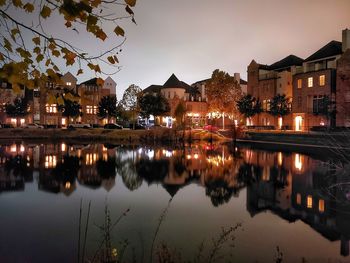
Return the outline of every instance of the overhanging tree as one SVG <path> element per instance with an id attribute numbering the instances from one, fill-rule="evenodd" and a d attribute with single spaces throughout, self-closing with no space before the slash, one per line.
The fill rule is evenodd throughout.
<path id="1" fill-rule="evenodd" d="M 242 93 L 240 85 L 235 79 L 234 77 L 223 71 L 217 69 L 213 71 L 212 76 L 208 83 L 206 89 L 206 93 L 208 98 L 209 112 L 217 112 L 221 114 L 223 119 L 223 129 L 224 127 L 224 116 L 227 115 L 233 119 L 238 118 L 239 112 L 236 101 L 240 100 Z"/>
<path id="2" fill-rule="evenodd" d="M 108 122 L 109 124 L 112 117 L 116 118 L 117 117 L 119 113 L 117 105 L 117 98 L 114 96 L 105 96 L 101 98 L 101 99 L 98 106 L 98 116 L 102 118 L 107 118 Z"/>
<path id="3" fill-rule="evenodd" d="M 118 56 L 125 39 L 125 32 L 121 25 L 121 19 L 129 19 L 135 23 L 133 8 L 137 0 L 111 1 L 91 0 L 73 1 L 75 0 L 35 1 L 9 0 L 0 0 L 0 27 L 1 31 L 0 46 L 0 77 L 11 83 L 14 90 L 18 90 L 20 85 L 24 85 L 29 88 L 39 87 L 44 88 L 48 77 L 58 82 L 59 78 L 56 73 L 60 73 L 59 65 L 63 62 L 68 66 L 77 66 L 77 75 L 84 73 L 83 68 L 88 68 L 97 73 L 112 73 L 120 70 Z M 98 52 L 94 53 L 95 49 L 84 49 L 78 40 L 74 43 L 74 36 L 81 38 L 81 33 L 85 33 L 86 42 L 98 41 L 96 45 L 99 45 Z M 102 63 L 111 66 L 114 71 L 108 72 L 103 72 L 100 66 Z M 48 27 L 49 23 L 55 25 L 54 31 Z M 57 23 L 62 17 L 63 23 Z"/>
<path id="4" fill-rule="evenodd" d="M 281 117 L 282 119 L 282 124 L 283 122 L 283 117 L 289 114 L 290 114 L 291 110 L 290 103 L 289 99 L 287 98 L 285 94 L 279 95 L 281 94 L 277 94 L 277 95 L 273 97 L 270 103 L 270 107 L 269 114 L 271 114 L 273 116 Z"/>
<path id="5" fill-rule="evenodd" d="M 7 116 L 11 117 L 16 119 L 16 126 L 18 126 L 18 119 L 27 116 L 29 112 L 29 106 L 26 98 L 24 97 L 17 97 L 12 104 L 10 103 L 9 103 L 5 105 L 5 109 Z"/>

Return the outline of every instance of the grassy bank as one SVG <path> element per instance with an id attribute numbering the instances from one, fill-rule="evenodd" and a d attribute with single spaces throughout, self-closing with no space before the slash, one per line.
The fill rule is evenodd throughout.
<path id="1" fill-rule="evenodd" d="M 186 132 L 163 128 L 151 130 L 116 130 L 94 129 L 78 129 L 74 130 L 56 129 L 29 129 L 18 128 L 14 129 L 0 129 L 0 140 L 5 141 L 9 140 L 56 141 L 85 142 L 96 142 L 126 144 L 168 144 L 179 143 L 183 141 L 216 140 L 227 141 L 224 137 L 204 131 L 186 131 Z"/>

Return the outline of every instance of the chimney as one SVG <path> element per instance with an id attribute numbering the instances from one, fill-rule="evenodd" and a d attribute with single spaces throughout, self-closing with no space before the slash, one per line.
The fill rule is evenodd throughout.
<path id="1" fill-rule="evenodd" d="M 238 83 L 239 85 L 240 83 L 240 73 L 234 73 L 234 78 Z"/>
<path id="2" fill-rule="evenodd" d="M 350 30 L 346 28 L 347 29 L 342 30 L 342 51 L 344 52 L 348 49 L 350 49 Z"/>

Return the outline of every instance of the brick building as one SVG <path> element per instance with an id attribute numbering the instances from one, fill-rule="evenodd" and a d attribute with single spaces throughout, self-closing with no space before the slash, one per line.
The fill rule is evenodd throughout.
<path id="1" fill-rule="evenodd" d="M 254 97 L 259 99 L 262 104 L 263 112 L 255 116 L 250 120 L 247 121 L 247 125 L 251 125 L 277 129 L 283 126 L 298 131 L 305 131 L 316 126 L 341 126 L 350 127 L 350 87 L 349 83 L 350 73 L 350 53 L 348 50 L 350 47 L 350 30 L 346 29 L 342 31 L 342 42 L 336 41 L 331 41 L 304 60 L 298 57 L 291 55 L 277 62 L 270 65 L 262 65 L 253 60 L 248 67 L 248 93 Z M 273 116 L 268 113 L 270 109 L 270 101 L 277 94 L 285 94 L 290 100 L 292 112 L 282 119 Z"/>
<path id="2" fill-rule="evenodd" d="M 324 126 L 328 125 L 332 127 L 339 126 L 350 126 L 350 113 L 349 111 L 350 93 L 349 81 L 347 80 L 350 76 L 350 60 L 349 52 L 345 51 L 350 48 L 350 30 L 346 29 L 343 32 L 342 42 L 336 41 L 331 41 L 320 49 L 305 59 L 302 67 L 298 69 L 296 73 L 293 77 L 293 129 L 297 131 L 309 130 L 311 128 L 317 126 Z M 325 96 L 330 103 L 324 104 Z M 326 114 L 321 113 L 325 111 L 324 107 L 327 107 Z"/>
<path id="3" fill-rule="evenodd" d="M 107 96 L 116 96 L 116 84 L 109 76 L 105 81 L 99 78 L 94 78 L 89 80 L 82 83 L 78 86 L 78 93 L 80 97 L 80 101 L 82 109 L 82 113 L 81 122 L 91 124 L 103 124 L 107 123 L 107 119 L 100 119 L 97 114 L 98 112 L 98 106 L 100 101 L 102 97 Z"/>
<path id="4" fill-rule="evenodd" d="M 290 115 L 285 116 L 284 119 L 273 116 L 268 113 L 270 109 L 270 103 L 273 97 L 277 95 L 277 94 L 284 95 L 292 102 L 292 81 L 293 75 L 302 64 L 303 60 L 296 56 L 290 55 L 270 65 L 263 65 L 258 63 L 254 60 L 248 65 L 248 82 L 247 93 L 260 100 L 262 104 L 263 112 L 246 121 L 248 126 L 249 125 L 271 127 L 276 127 L 281 128 L 282 126 L 287 127 L 291 127 L 292 123 L 292 119 Z"/>

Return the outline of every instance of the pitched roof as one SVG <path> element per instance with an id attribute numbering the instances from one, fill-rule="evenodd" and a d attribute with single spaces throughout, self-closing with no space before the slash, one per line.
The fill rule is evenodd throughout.
<path id="1" fill-rule="evenodd" d="M 173 73 L 168 80 L 164 83 L 163 87 L 166 88 L 172 88 L 177 87 L 175 88 L 179 87 L 184 88 L 183 86 L 183 82 L 179 81 L 179 80 Z"/>
<path id="2" fill-rule="evenodd" d="M 243 85 L 247 85 L 247 81 L 243 80 L 244 79 L 240 79 L 240 84 Z"/>
<path id="3" fill-rule="evenodd" d="M 275 70 L 287 68 L 292 66 L 295 65 L 299 66 L 302 65 L 303 61 L 303 59 L 294 55 L 290 55 L 274 63 L 269 66 L 268 65 L 269 70 Z"/>
<path id="4" fill-rule="evenodd" d="M 305 59 L 305 61 L 309 61 L 318 60 L 324 58 L 342 54 L 342 43 L 338 41 L 333 41 L 335 40 L 331 41 L 320 49 Z"/>
<path id="5" fill-rule="evenodd" d="M 150 93 L 158 93 L 162 87 L 161 85 L 150 85 L 150 86 L 144 89 L 143 92 Z"/>
<path id="6" fill-rule="evenodd" d="M 91 79 L 81 83 L 80 85 L 97 85 L 97 78 L 93 78 Z"/>

